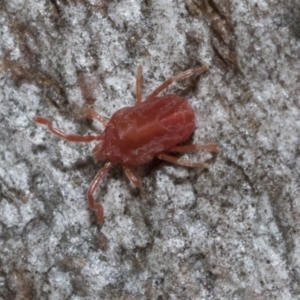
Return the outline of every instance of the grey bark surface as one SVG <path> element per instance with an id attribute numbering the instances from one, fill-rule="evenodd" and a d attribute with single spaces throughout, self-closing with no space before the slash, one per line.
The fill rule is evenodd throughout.
<path id="1" fill-rule="evenodd" d="M 67 1 L 3 0 L 0 7 L 0 299 L 264 299 L 300 299 L 300 97 L 300 5 L 297 1 L 195 0 L 106 1 L 88 0 Z M 85 135 L 103 131 L 101 124 L 84 120 L 82 112 L 83 107 L 91 106 L 107 119 L 121 107 L 135 105 L 135 74 L 139 63 L 144 67 L 143 99 L 167 78 L 188 69 L 206 64 L 211 66 L 206 73 L 172 85 L 167 92 L 186 97 L 195 110 L 198 125 L 191 140 L 196 143 L 218 143 L 221 152 L 214 160 L 209 153 L 195 152 L 185 156 L 195 161 L 209 161 L 210 171 L 181 167 L 158 161 L 134 171 L 141 177 L 143 186 L 140 191 L 131 186 L 120 167 L 114 167 L 100 184 L 95 198 L 104 205 L 105 220 L 102 226 L 96 224 L 94 214 L 88 209 L 85 190 L 103 163 L 93 161 L 91 153 L 94 143 L 70 143 L 55 137 L 45 128 L 33 122 L 31 118 L 37 115 L 48 117 L 64 132 Z"/>

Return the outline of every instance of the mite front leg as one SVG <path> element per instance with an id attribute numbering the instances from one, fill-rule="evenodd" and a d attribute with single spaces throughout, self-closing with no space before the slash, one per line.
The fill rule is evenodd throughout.
<path id="1" fill-rule="evenodd" d="M 94 119 L 100 122 L 104 125 L 105 128 L 108 123 L 108 122 L 105 118 L 101 116 L 92 109 L 90 108 L 85 111 L 85 117 L 89 119 Z"/>
<path id="2" fill-rule="evenodd" d="M 209 67 L 207 66 L 202 66 L 204 67 L 193 69 L 191 69 L 184 72 L 178 74 L 168 79 L 164 82 L 147 97 L 147 99 L 154 98 L 161 92 L 169 86 L 174 82 L 187 78 L 195 74 L 199 74 L 203 73 L 208 70 Z"/>
<path id="3" fill-rule="evenodd" d="M 112 164 L 111 162 L 107 162 L 103 168 L 99 170 L 99 171 L 91 183 L 89 187 L 87 192 L 88 204 L 90 209 L 95 211 L 96 213 L 97 221 L 98 223 L 102 223 L 104 218 L 103 207 L 100 203 L 96 203 L 93 194 L 99 185 L 99 184 L 101 180 L 106 174 L 110 168 L 111 168 Z"/>
<path id="4" fill-rule="evenodd" d="M 84 136 L 78 135 L 66 134 L 57 128 L 53 127 L 52 123 L 49 119 L 42 117 L 37 116 L 33 118 L 33 121 L 43 125 L 46 125 L 51 132 L 57 136 L 64 139 L 68 141 L 75 142 L 90 142 L 96 140 L 102 140 L 102 135 L 94 135 Z"/>

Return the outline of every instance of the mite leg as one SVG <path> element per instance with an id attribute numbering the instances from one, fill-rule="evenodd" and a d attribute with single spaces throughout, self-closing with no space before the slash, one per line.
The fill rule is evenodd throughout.
<path id="1" fill-rule="evenodd" d="M 97 174 L 91 183 L 89 187 L 87 192 L 88 204 L 90 209 L 95 211 L 96 212 L 97 220 L 98 223 L 102 223 L 104 218 L 103 207 L 100 203 L 96 203 L 93 194 L 99 185 L 99 184 L 101 180 L 112 166 L 112 162 L 107 162 L 103 168 L 99 170 Z"/>
<path id="2" fill-rule="evenodd" d="M 203 73 L 208 70 L 209 67 L 205 65 L 204 67 L 194 69 L 190 69 L 184 72 L 180 73 L 175 76 L 168 79 L 163 83 L 148 96 L 147 99 L 154 98 L 162 91 L 165 89 L 174 82 L 187 78 L 195 74 L 199 74 Z"/>
<path id="3" fill-rule="evenodd" d="M 33 121 L 43 125 L 46 125 L 51 132 L 59 137 L 64 139 L 68 141 L 75 142 L 90 142 L 96 140 L 102 140 L 102 135 L 94 135 L 84 136 L 78 135 L 66 134 L 60 130 L 54 127 L 53 128 L 52 121 L 51 121 L 46 118 L 37 116 L 33 118 Z"/>
<path id="4" fill-rule="evenodd" d="M 136 104 L 138 104 L 142 102 L 142 74 L 143 72 L 142 65 L 139 65 L 137 70 L 136 83 Z"/>
<path id="5" fill-rule="evenodd" d="M 103 117 L 96 113 L 93 109 L 90 108 L 85 111 L 85 117 L 89 119 L 95 119 L 100 122 L 106 127 L 106 126 L 108 123 L 108 121 Z"/>
<path id="6" fill-rule="evenodd" d="M 168 151 L 173 152 L 177 152 L 182 153 L 191 151 L 202 150 L 206 150 L 214 153 L 217 154 L 219 153 L 218 145 L 214 143 L 210 144 L 207 144 L 203 145 L 193 144 L 180 146 L 176 146 L 168 150 Z"/>
<path id="7" fill-rule="evenodd" d="M 139 178 L 134 174 L 130 168 L 130 167 L 123 165 L 123 170 L 124 168 L 125 173 L 130 181 L 136 186 L 139 187 L 141 187 L 141 182 Z"/>
<path id="8" fill-rule="evenodd" d="M 195 167 L 204 168 L 208 168 L 209 165 L 205 163 L 193 162 L 189 160 L 177 158 L 176 157 L 165 154 L 161 154 L 157 157 L 162 160 L 163 160 L 176 164 L 189 167 Z"/>

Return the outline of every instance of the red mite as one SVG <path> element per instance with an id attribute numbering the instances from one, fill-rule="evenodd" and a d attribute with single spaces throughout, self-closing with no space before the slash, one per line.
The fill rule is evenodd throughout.
<path id="1" fill-rule="evenodd" d="M 198 150 L 206 150 L 214 153 L 218 153 L 218 149 L 217 144 L 213 144 L 199 145 L 193 144 L 177 146 L 179 143 L 183 142 L 189 138 L 195 129 L 195 115 L 193 109 L 187 101 L 183 98 L 173 94 L 167 94 L 163 96 L 157 95 L 174 82 L 187 78 L 195 74 L 201 74 L 207 70 L 208 66 L 188 70 L 168 79 L 156 89 L 142 103 L 142 66 L 140 65 L 137 70 L 136 89 L 136 102 L 135 106 L 122 108 L 114 113 L 109 121 L 97 114 L 94 110 L 90 109 L 86 110 L 86 117 L 90 119 L 94 119 L 102 123 L 105 127 L 103 134 L 84 136 L 66 134 L 53 126 L 51 121 L 46 118 L 37 116 L 32 119 L 36 122 L 47 126 L 52 133 L 68 141 L 75 142 L 84 142 L 99 141 L 92 151 L 95 160 L 107 160 L 106 164 L 99 171 L 91 183 L 87 192 L 88 203 L 90 208 L 96 212 L 98 223 L 102 223 L 104 218 L 103 209 L 102 204 L 96 203 L 93 195 L 101 180 L 111 167 L 112 165 L 117 163 L 121 164 L 129 180 L 135 185 L 141 187 L 140 179 L 131 171 L 131 166 L 137 166 L 145 164 L 151 161 L 154 157 L 183 166 L 207 168 L 209 166 L 205 163 L 193 162 L 189 160 L 177 158 L 167 153 L 181 153 Z"/>

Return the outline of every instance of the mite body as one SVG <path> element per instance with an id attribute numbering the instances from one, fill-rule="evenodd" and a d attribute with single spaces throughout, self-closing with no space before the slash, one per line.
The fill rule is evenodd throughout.
<path id="1" fill-rule="evenodd" d="M 192 167 L 207 167 L 206 163 L 192 162 L 188 160 L 178 158 L 169 154 L 173 152 L 180 153 L 198 150 L 206 150 L 214 153 L 218 153 L 218 148 L 216 144 L 197 145 L 193 144 L 178 146 L 177 145 L 187 140 L 191 135 L 195 128 L 195 115 L 192 108 L 186 99 L 173 94 L 169 94 L 162 96 L 157 95 L 165 89 L 173 82 L 184 79 L 193 75 L 205 72 L 209 68 L 205 66 L 201 68 L 188 70 L 173 77 L 167 80 L 155 90 L 142 103 L 142 66 L 138 67 L 136 86 L 136 102 L 135 106 L 122 108 L 114 113 L 109 121 L 97 114 L 94 110 L 90 109 L 86 110 L 86 117 L 100 121 L 105 127 L 103 134 L 84 136 L 66 134 L 53 126 L 51 121 L 43 117 L 38 116 L 33 118 L 34 121 L 40 124 L 46 125 L 53 134 L 72 142 L 84 142 L 99 141 L 92 151 L 93 155 L 96 160 L 107 160 L 106 164 L 99 171 L 93 180 L 87 192 L 89 207 L 96 212 L 98 223 L 102 223 L 104 217 L 102 204 L 96 203 L 93 195 L 101 180 L 111 167 L 114 164 L 118 163 L 122 165 L 125 172 L 130 181 L 135 185 L 141 187 L 140 179 L 131 171 L 131 166 L 135 166 L 142 165 L 149 162 L 155 157 L 177 164 Z"/>
<path id="2" fill-rule="evenodd" d="M 156 156 L 164 151 L 171 149 L 179 143 L 188 139 L 194 130 L 195 126 L 195 118 L 193 109 L 185 99 L 175 95 L 167 95 L 162 97 L 157 97 L 153 99 L 148 99 L 136 106 L 123 108 L 113 114 L 103 133 L 103 141 L 94 149 L 94 157 L 98 160 L 106 159 L 114 163 L 118 163 L 131 166 L 141 165 L 149 162 Z"/>

